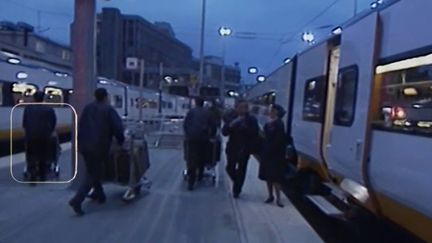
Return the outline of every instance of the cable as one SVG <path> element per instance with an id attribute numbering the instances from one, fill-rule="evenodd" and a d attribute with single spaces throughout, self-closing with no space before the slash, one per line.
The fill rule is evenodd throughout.
<path id="1" fill-rule="evenodd" d="M 3 0 L 20 7 L 26 8 L 30 10 L 47 14 L 61 16 L 69 18 L 72 18 L 72 14 L 65 13 L 61 12 L 58 12 L 46 10 L 35 8 L 22 3 L 13 1 L 14 0 Z"/>
<path id="2" fill-rule="evenodd" d="M 341 0 L 335 0 L 324 9 L 315 16 L 309 21 L 305 24 L 301 26 L 302 27 L 292 33 L 295 33 L 290 36 L 288 39 L 282 38 L 278 47 L 270 59 L 268 64 L 265 66 L 267 66 L 266 69 L 269 69 L 275 57 L 279 54 L 281 50 L 284 45 L 290 42 L 300 33 L 308 26 L 324 15 L 324 14 L 338 2 Z"/>

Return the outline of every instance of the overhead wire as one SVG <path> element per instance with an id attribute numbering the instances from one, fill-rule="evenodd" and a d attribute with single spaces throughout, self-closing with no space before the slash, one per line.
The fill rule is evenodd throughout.
<path id="1" fill-rule="evenodd" d="M 266 65 L 266 69 L 268 69 L 271 65 L 275 57 L 278 56 L 281 51 L 283 46 L 290 42 L 307 27 L 313 23 L 318 19 L 320 18 L 330 10 L 333 6 L 337 4 L 340 0 L 335 0 L 307 22 L 299 28 L 288 38 L 282 38 L 276 50 L 272 56 L 269 60 L 268 64 Z"/>

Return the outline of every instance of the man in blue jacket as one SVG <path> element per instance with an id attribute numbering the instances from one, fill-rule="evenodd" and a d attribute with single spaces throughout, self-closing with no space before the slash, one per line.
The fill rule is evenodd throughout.
<path id="1" fill-rule="evenodd" d="M 197 174 L 198 172 L 198 180 L 202 179 L 207 156 L 210 139 L 212 124 L 212 118 L 211 114 L 209 110 L 203 107 L 205 101 L 201 98 L 197 98 L 195 101 L 196 107 L 190 110 L 186 116 L 184 123 L 184 128 L 188 151 L 187 152 L 189 156 L 187 163 L 188 189 L 193 190 Z"/>
<path id="2" fill-rule="evenodd" d="M 22 125 L 25 131 L 25 135 L 27 162 L 27 169 L 30 174 L 30 181 L 36 181 L 38 176 L 40 181 L 46 181 L 47 163 L 48 157 L 50 150 L 50 140 L 56 126 L 56 121 L 57 121 L 55 112 L 53 108 L 47 105 L 41 105 L 37 104 L 35 105 L 26 105 L 24 111 Z M 40 103 L 44 101 L 44 93 L 41 91 L 37 91 L 34 95 L 34 100 L 36 103 Z"/>
<path id="3" fill-rule="evenodd" d="M 98 88 L 95 92 L 95 101 L 87 105 L 83 111 L 78 125 L 78 147 L 80 152 L 84 159 L 87 171 L 87 175 L 75 196 L 68 202 L 76 214 L 80 215 L 84 214 L 81 205 L 92 188 L 93 192 L 91 198 L 102 204 L 106 199 L 101 182 L 104 171 L 103 166 L 109 158 L 109 153 L 112 141 L 112 137 L 115 137 L 118 144 L 122 145 L 124 141 L 124 130 L 121 119 L 113 107 L 109 103 L 107 90 L 103 88 Z"/>

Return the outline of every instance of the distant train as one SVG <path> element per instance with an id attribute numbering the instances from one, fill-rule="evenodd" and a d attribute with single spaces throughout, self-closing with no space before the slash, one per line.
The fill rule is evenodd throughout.
<path id="1" fill-rule="evenodd" d="M 12 108 L 19 103 L 31 102 L 33 100 L 32 96 L 38 89 L 46 93 L 46 102 L 55 103 L 69 103 L 70 99 L 73 94 L 73 87 L 72 78 L 67 70 L 56 71 L 47 65 L 20 57 L 8 52 L 0 51 L 0 154 L 3 155 L 9 153 L 10 131 L 12 132 L 13 142 L 23 140 L 24 133 L 21 127 L 23 107 L 19 106 L 14 109 L 11 117 Z M 159 114 L 159 92 L 153 90 L 145 89 L 143 93 L 143 98 L 140 99 L 139 89 L 114 80 L 110 80 L 105 78 L 98 78 L 97 82 L 99 87 L 104 87 L 108 90 L 110 102 L 121 117 L 128 120 L 139 120 L 139 107 L 143 106 L 143 118 L 148 121 L 153 121 L 158 119 L 162 116 L 165 118 L 183 118 L 191 106 L 191 100 L 187 97 L 180 96 L 163 93 L 160 106 L 161 114 Z M 58 121 L 57 132 L 60 135 L 70 134 L 73 115 L 72 110 L 68 107 L 62 107 L 60 106 L 55 108 Z"/>
<path id="2" fill-rule="evenodd" d="M 300 158 L 296 166 L 298 174 L 304 175 L 304 194 L 325 213 L 337 217 L 346 217 L 346 210 L 359 205 L 381 217 L 391 220 L 426 241 L 432 243 L 432 53 L 432 34 L 430 30 L 432 1 L 428 0 L 397 1 L 386 1 L 376 8 L 361 14 L 341 27 L 326 39 L 301 52 L 270 75 L 265 83 L 258 84 L 248 92 L 247 96 L 253 103 L 252 112 L 259 116 L 263 115 L 266 105 L 276 102 L 284 106 L 288 112 L 287 122 L 288 132 L 293 138 Z"/>

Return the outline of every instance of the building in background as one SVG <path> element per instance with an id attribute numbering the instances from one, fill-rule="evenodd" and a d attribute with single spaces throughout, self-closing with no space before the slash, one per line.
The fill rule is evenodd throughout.
<path id="1" fill-rule="evenodd" d="M 36 33 L 34 27 L 28 24 L 21 22 L 15 23 L 4 21 L 0 22 L 0 51 L 17 55 L 30 60 L 47 64 L 52 68 L 59 71 L 70 71 L 72 68 L 72 51 L 70 47 L 51 40 Z"/>
<path id="2" fill-rule="evenodd" d="M 215 87 L 219 87 L 219 85 L 222 80 L 222 68 L 224 64 L 222 57 L 210 56 L 205 56 L 204 61 L 204 75 L 203 79 L 204 85 L 212 86 Z M 226 92 L 231 90 L 234 91 L 239 92 L 241 88 L 241 71 L 238 63 L 235 63 L 233 66 L 229 65 L 225 65 L 224 74 L 225 72 L 225 83 L 224 87 Z M 199 65 L 199 62 L 194 65 Z"/>
<path id="3" fill-rule="evenodd" d="M 127 57 L 135 57 L 145 60 L 145 68 L 144 85 L 149 88 L 159 88 L 159 82 L 167 76 L 172 77 L 172 82 L 176 81 L 179 84 L 190 85 L 191 76 L 197 71 L 193 69 L 192 54 L 192 49 L 188 46 L 176 38 L 173 30 L 170 24 L 165 22 L 160 22 L 152 23 L 137 15 L 123 15 L 118 9 L 112 8 L 104 8 L 97 18 L 97 59 L 98 75 L 106 77 L 116 79 L 129 84 L 139 85 L 139 70 L 126 70 L 125 65 Z M 163 67 L 163 76 L 160 75 L 160 70 L 161 62 Z"/>

